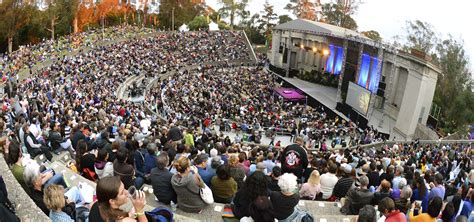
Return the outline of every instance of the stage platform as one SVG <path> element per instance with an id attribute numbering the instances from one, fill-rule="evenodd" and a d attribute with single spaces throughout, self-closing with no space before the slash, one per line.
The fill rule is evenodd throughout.
<path id="1" fill-rule="evenodd" d="M 336 114 L 347 121 L 350 119 L 342 113 L 336 110 L 336 104 L 337 88 L 330 87 L 318 84 L 313 83 L 296 78 L 289 78 L 285 77 L 275 74 L 290 84 L 299 89 L 319 102 L 323 105 L 331 110 Z"/>
<path id="2" fill-rule="evenodd" d="M 294 87 L 299 89 L 309 96 L 313 98 L 342 118 L 347 121 L 350 119 L 342 113 L 336 110 L 336 106 L 337 88 L 322 85 L 313 83 L 296 78 L 289 78 L 273 73 Z M 392 134 L 393 133 L 392 129 L 395 125 L 395 120 L 388 117 L 388 115 L 384 115 L 382 110 L 373 109 L 371 113 L 368 114 L 368 127 L 372 126 L 380 132 L 388 134 Z"/>

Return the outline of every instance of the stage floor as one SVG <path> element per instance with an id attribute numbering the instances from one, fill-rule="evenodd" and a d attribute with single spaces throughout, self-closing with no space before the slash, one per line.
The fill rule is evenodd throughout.
<path id="1" fill-rule="evenodd" d="M 322 85 L 313 83 L 296 78 L 290 78 L 279 76 L 283 79 L 295 87 L 301 90 L 318 101 L 322 104 L 330 109 L 339 116 L 349 122 L 349 119 L 344 114 L 336 110 L 336 104 L 337 88 Z"/>
<path id="2" fill-rule="evenodd" d="M 274 75 L 277 75 L 295 87 L 298 88 L 321 103 L 322 104 L 330 109 L 339 116 L 349 122 L 349 118 L 342 113 L 336 110 L 336 106 L 337 88 L 330 87 L 318 84 L 313 83 L 296 78 L 291 78 L 283 77 L 277 74 Z M 382 110 L 373 109 L 371 113 L 369 113 L 368 120 L 368 126 L 372 126 L 381 132 L 389 134 L 393 133 L 392 129 L 395 125 L 395 120 L 391 119 L 386 115 L 384 115 Z"/>

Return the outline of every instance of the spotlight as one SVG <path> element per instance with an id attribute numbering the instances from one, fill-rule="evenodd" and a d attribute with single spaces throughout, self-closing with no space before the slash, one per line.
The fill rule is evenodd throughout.
<path id="1" fill-rule="evenodd" d="M 323 51 L 323 55 L 325 56 L 329 55 L 329 50 L 325 49 Z"/>
<path id="2" fill-rule="evenodd" d="M 317 48 L 315 47 L 313 47 L 313 52 L 316 53 L 317 52 Z"/>
<path id="3" fill-rule="evenodd" d="M 300 44 L 301 49 L 304 49 L 304 45 L 302 44 Z"/>

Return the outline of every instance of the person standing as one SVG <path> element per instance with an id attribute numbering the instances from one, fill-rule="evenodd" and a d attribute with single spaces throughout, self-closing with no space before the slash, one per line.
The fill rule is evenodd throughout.
<path id="1" fill-rule="evenodd" d="M 306 150 L 302 147 L 303 143 L 303 139 L 300 137 L 296 137 L 296 143 L 288 146 L 284 149 L 281 155 L 280 161 L 282 166 L 282 173 L 292 173 L 297 176 L 298 183 L 301 183 L 301 178 L 303 174 L 303 171 L 307 168 L 308 164 L 308 156 Z"/>

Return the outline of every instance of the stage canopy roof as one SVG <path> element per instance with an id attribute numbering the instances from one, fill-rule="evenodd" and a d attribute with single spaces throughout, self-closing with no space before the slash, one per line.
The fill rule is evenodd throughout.
<path id="1" fill-rule="evenodd" d="M 353 36 L 361 38 L 367 40 L 372 40 L 365 36 L 360 33 L 353 30 L 348 29 L 328 24 L 319 22 L 302 19 L 296 19 L 276 26 L 272 29 L 277 30 L 283 30 L 303 32 L 321 33 L 325 35 L 334 36 L 344 37 L 349 36 Z"/>
<path id="2" fill-rule="evenodd" d="M 295 89 L 289 88 L 280 87 L 276 87 L 275 89 L 274 87 L 274 91 L 281 96 L 286 100 L 294 101 L 305 100 L 306 98 L 306 96 L 300 93 Z"/>

